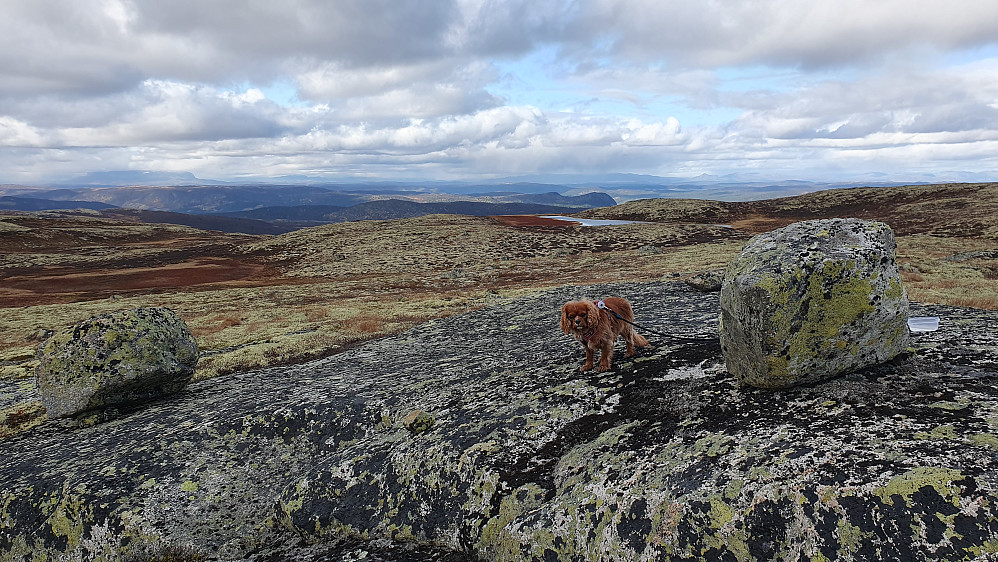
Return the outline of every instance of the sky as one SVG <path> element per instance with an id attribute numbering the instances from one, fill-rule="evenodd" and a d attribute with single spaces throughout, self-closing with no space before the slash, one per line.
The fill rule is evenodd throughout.
<path id="1" fill-rule="evenodd" d="M 0 0 L 0 183 L 43 184 L 90 172 L 121 170 L 191 172 L 202 178 L 233 180 L 301 175 L 331 179 L 459 180 L 541 174 L 631 173 L 681 177 L 740 174 L 776 179 L 841 180 L 879 175 L 903 181 L 968 173 L 990 176 L 998 167 L 998 2 L 989 0 L 169 0 Z"/>

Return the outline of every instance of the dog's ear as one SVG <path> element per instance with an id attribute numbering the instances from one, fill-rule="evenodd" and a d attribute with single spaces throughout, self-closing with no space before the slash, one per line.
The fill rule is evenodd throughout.
<path id="1" fill-rule="evenodd" d="M 590 301 L 585 301 L 589 322 L 589 326 L 594 329 L 602 323 L 603 317 L 600 310 L 594 302 Z"/>
<path id="2" fill-rule="evenodd" d="M 560 324 L 562 331 L 566 334 L 571 334 L 571 324 L 568 317 L 568 310 L 571 303 L 566 303 L 561 310 L 561 315 Z"/>

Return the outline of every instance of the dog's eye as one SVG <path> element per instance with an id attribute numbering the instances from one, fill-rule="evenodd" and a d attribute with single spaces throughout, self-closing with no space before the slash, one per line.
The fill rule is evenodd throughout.
<path id="1" fill-rule="evenodd" d="M 584 317 L 583 318 L 587 316 L 587 313 L 582 313 L 578 316 L 580 317 Z"/>

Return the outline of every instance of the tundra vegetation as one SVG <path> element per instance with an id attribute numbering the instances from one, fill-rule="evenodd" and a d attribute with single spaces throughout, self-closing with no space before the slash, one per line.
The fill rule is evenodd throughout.
<path id="1" fill-rule="evenodd" d="M 825 190 L 795 197 L 740 203 L 666 199 L 641 200 L 580 213 L 580 217 L 638 220 L 641 224 L 589 227 L 527 217 L 481 217 L 434 215 L 405 220 L 348 222 L 309 228 L 277 236 L 230 234 L 178 226 L 109 220 L 87 211 L 0 212 L 0 326 L 0 436 L 12 434 L 46 419 L 40 401 L 14 402 L 6 397 L 33 388 L 37 346 L 52 332 L 98 314 L 128 308 L 162 306 L 174 310 L 188 323 L 202 351 L 195 380 L 264 366 L 295 363 L 334 354 L 356 343 L 405 330 L 431 319 L 462 313 L 552 287 L 624 281 L 635 282 L 683 278 L 724 267 L 751 236 L 797 221 L 817 218 L 854 217 L 884 221 L 894 229 L 902 278 L 912 301 L 998 310 L 998 183 Z"/>

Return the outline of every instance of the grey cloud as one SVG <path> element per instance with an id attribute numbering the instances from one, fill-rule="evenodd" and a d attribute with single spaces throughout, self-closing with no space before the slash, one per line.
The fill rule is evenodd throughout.
<path id="1" fill-rule="evenodd" d="M 812 136 L 817 137 L 844 139 L 861 138 L 884 130 L 891 127 L 894 122 L 891 115 L 883 113 L 874 113 L 872 114 L 861 114 L 848 116 L 843 123 L 837 124 L 833 127 L 816 130 Z"/>
<path id="2" fill-rule="evenodd" d="M 451 2 L 424 2 L 409 0 L 341 0 L 330 2 L 313 0 L 293 3 L 267 2 L 177 0 L 169 2 L 136 2 L 133 25 L 135 32 L 187 37 L 200 44 L 211 46 L 223 59 L 268 60 L 299 57 L 338 61 L 354 66 L 424 60 L 445 54 L 445 37 L 456 14 Z"/>
<path id="3" fill-rule="evenodd" d="M 920 133 L 955 131 L 988 130 L 998 130 L 998 110 L 990 104 L 979 103 L 961 104 L 950 103 L 928 108 L 916 117 L 906 129 L 911 132 Z"/>
<path id="4" fill-rule="evenodd" d="M 144 78 L 144 73 L 130 64 L 123 44 L 115 48 L 115 37 L 120 34 L 113 21 L 103 16 L 97 6 L 86 2 L 57 3 L 20 1 L 4 2 L 3 16 L 0 20 L 0 92 L 24 95 L 43 93 L 63 93 L 98 94 L 127 88 Z"/>
<path id="5" fill-rule="evenodd" d="M 46 106 L 30 106 L 24 111 L 27 115 L 23 122 L 32 124 L 38 133 L 31 144 L 54 147 L 118 146 L 145 145 L 184 140 L 212 141 L 259 137 L 273 137 L 293 131 L 295 127 L 294 121 L 277 105 L 251 92 L 240 96 L 218 91 L 208 87 L 196 87 L 182 84 L 149 81 L 136 91 L 103 97 L 97 102 L 54 103 L 52 113 L 46 117 L 39 115 Z M 18 140 L 7 139 L 8 144 Z"/>
<path id="6" fill-rule="evenodd" d="M 33 0 L 10 0 L 4 4 L 4 17 L 0 24 L 0 91 L 31 93 L 124 89 L 147 78 L 215 83 L 272 79 L 296 61 L 334 61 L 352 67 L 402 63 L 432 59 L 453 50 L 446 40 L 457 13 L 452 3 L 381 0 L 310 1 L 291 4 L 226 0 L 217 2 L 134 0 L 37 2 Z"/>
<path id="7" fill-rule="evenodd" d="M 557 30 L 565 24 L 563 2 L 473 2 L 398 0 L 304 0 L 296 3 L 268 2 L 177 0 L 162 2 L 155 0 L 64 0 L 60 1 L 8 0 L 0 27 L 0 77 L 0 91 L 29 93 L 122 89 L 148 78 L 221 84 L 249 80 L 265 82 L 301 66 L 319 67 L 329 63 L 348 70 L 425 64 L 442 58 L 468 61 L 482 56 L 515 56 L 527 52 L 540 41 L 557 41 Z"/>
<path id="8" fill-rule="evenodd" d="M 865 64 L 886 54 L 906 51 L 919 46 L 948 50 L 994 44 L 998 39 L 998 4 L 987 0 L 970 0 L 956 4 L 943 0 L 913 3 L 906 0 L 845 0 L 834 2 L 783 2 L 754 0 L 697 2 L 670 0 L 658 2 L 634 2 L 626 0 L 595 0 L 583 3 L 584 8 L 574 28 L 578 57 L 587 58 L 600 53 L 628 61 L 667 61 L 674 66 L 690 68 L 711 68 L 748 64 L 814 68 L 832 65 Z M 601 37 L 606 40 L 593 49 L 592 37 Z"/>
<path id="9" fill-rule="evenodd" d="M 449 58 L 460 65 L 476 59 L 518 57 L 542 45 L 560 45 L 560 52 L 582 74 L 610 66 L 663 62 L 675 68 L 693 69 L 746 64 L 810 67 L 838 64 L 867 64 L 872 58 L 922 45 L 940 48 L 966 48 L 995 42 L 998 37 L 998 4 L 987 0 L 968 0 L 957 5 L 941 0 L 913 4 L 904 0 L 819 2 L 689 2 L 682 0 L 643 2 L 616 0 L 474 2 L 470 1 L 360 0 L 282 2 L 114 0 L 64 0 L 60 1 L 8 0 L 0 27 L 0 91 L 41 93 L 124 89 L 149 78 L 222 84 L 248 80 L 265 83 L 287 72 L 328 65 L 361 71 L 424 65 Z"/>
<path id="10" fill-rule="evenodd" d="M 558 43 L 571 34 L 573 28 L 578 22 L 585 2 L 557 0 L 510 0 L 501 2 L 489 1 L 470 1 L 458 2 L 460 17 L 452 29 L 450 44 L 459 52 L 472 54 L 476 56 L 509 57 L 524 54 L 541 44 Z"/>
<path id="11" fill-rule="evenodd" d="M 300 73 L 297 78 L 300 97 L 311 101 L 335 104 L 341 118 L 368 120 L 382 118 L 412 117 L 421 118 L 452 114 L 463 114 L 500 105 L 501 100 L 487 92 L 486 85 L 497 76 L 492 67 L 481 63 L 462 64 L 450 58 L 438 62 L 414 65 L 373 68 L 358 70 L 329 65 Z"/>

